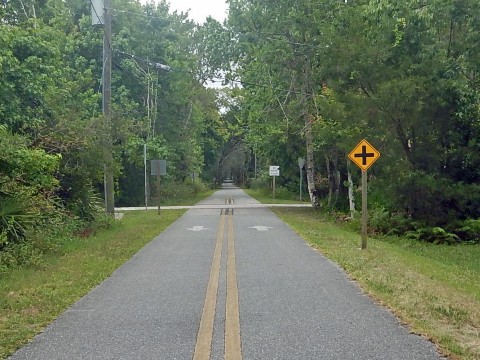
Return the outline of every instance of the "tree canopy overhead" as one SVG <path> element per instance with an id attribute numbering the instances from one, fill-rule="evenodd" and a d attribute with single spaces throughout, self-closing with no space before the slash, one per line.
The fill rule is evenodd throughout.
<path id="1" fill-rule="evenodd" d="M 139 205 L 143 200 L 143 145 L 147 146 L 149 159 L 167 159 L 169 182 L 183 182 L 196 171 L 208 182 L 228 175 L 246 184 L 258 171 L 259 179 L 267 180 L 268 164 L 281 166 L 280 184 L 290 190 L 298 189 L 298 157 L 306 158 L 305 177 L 312 204 L 320 203 L 334 210 L 353 209 L 360 172 L 351 166 L 346 155 L 360 139 L 367 138 L 383 155 L 369 172 L 372 205 L 388 218 L 434 226 L 460 226 L 462 221 L 479 218 L 480 200 L 478 185 L 480 178 L 479 120 L 480 16 L 474 0 L 395 1 L 365 0 L 306 0 L 292 1 L 229 0 L 229 16 L 223 24 L 210 18 L 202 25 L 194 24 L 184 13 L 172 13 L 166 0 L 144 4 L 129 0 L 113 0 L 111 12 L 113 17 L 112 129 L 105 126 L 101 115 L 102 27 L 91 25 L 90 4 L 83 1 L 34 0 L 30 1 L 5 0 L 0 7 L 0 140 L 20 153 L 32 151 L 54 181 L 44 183 L 44 189 L 35 194 L 82 215 L 98 197 L 91 195 L 102 190 L 104 155 L 101 142 L 108 134 L 113 140 L 113 160 L 117 205 Z M 3 203 L 14 198 L 12 186 L 34 186 L 12 175 L 13 168 L 29 169 L 18 162 L 14 166 L 3 156 L 0 165 L 0 196 Z M 230 87 L 222 90 L 205 86 L 207 81 L 220 78 Z"/>
<path id="2" fill-rule="evenodd" d="M 294 171 L 289 171 L 300 155 L 307 158 L 306 170 L 310 194 L 318 193 L 331 208 L 344 208 L 347 204 L 347 184 L 352 177 L 358 184 L 358 171 L 350 167 L 346 155 L 360 139 L 366 138 L 382 151 L 382 158 L 370 171 L 373 206 L 409 219 L 430 225 L 445 226 L 459 220 L 479 217 L 480 205 L 478 194 L 480 152 L 478 148 L 480 109 L 479 85 L 480 51 L 478 46 L 480 17 L 473 0 L 403 1 L 348 1 L 327 0 L 277 1 L 231 0 L 229 19 L 221 26 L 210 26 L 217 40 L 210 48 L 221 49 L 222 58 L 210 53 L 210 63 L 221 67 L 229 79 L 242 81 L 240 109 L 247 130 L 245 137 L 248 145 L 263 158 L 264 164 L 280 164 L 285 170 L 284 185 L 296 188 Z"/>

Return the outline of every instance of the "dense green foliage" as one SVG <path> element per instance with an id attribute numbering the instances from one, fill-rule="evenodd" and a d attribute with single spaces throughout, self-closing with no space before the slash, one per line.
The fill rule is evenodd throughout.
<path id="1" fill-rule="evenodd" d="M 55 0 L 25 2 L 12 0 L 0 4 L 0 258 L 3 267 L 28 262 L 43 251 L 46 244 L 35 244 L 36 240 L 60 236 L 59 230 L 77 228 L 81 223 L 94 221 L 102 209 L 104 165 L 111 158 L 104 153 L 105 139 L 113 138 L 113 162 L 116 206 L 144 204 L 144 144 L 147 149 L 147 159 L 167 159 L 168 175 L 162 179 L 162 200 L 183 199 L 202 190 L 200 175 L 209 182 L 218 169 L 222 150 L 230 135 L 219 111 L 221 104 L 217 99 L 217 90 L 206 88 L 201 74 L 202 62 L 200 47 L 203 28 L 189 20 L 186 14 L 170 12 L 167 2 L 143 4 L 128 0 L 114 1 L 111 11 L 113 17 L 112 58 L 112 127 L 107 127 L 102 115 L 103 26 L 92 26 L 90 2 L 72 0 L 67 2 Z M 155 178 L 148 175 L 151 205 L 156 201 Z M 169 65 L 173 71 L 159 69 L 156 63 Z M 26 253 L 25 261 L 17 261 L 15 254 Z M 198 174 L 195 184 L 190 180 L 194 172 Z"/>
<path id="2" fill-rule="evenodd" d="M 270 165 L 280 165 L 281 176 L 276 182 L 294 191 L 298 188 L 297 157 L 304 157 L 307 161 L 305 170 L 310 192 L 316 191 L 328 209 L 348 210 L 349 174 L 353 181 L 352 192 L 358 204 L 359 197 L 360 171 L 350 165 L 346 156 L 362 138 L 367 138 L 381 153 L 381 158 L 369 171 L 369 203 L 374 212 L 383 214 L 381 228 L 402 232 L 431 227 L 441 243 L 447 233 L 447 242 L 455 242 L 456 236 L 469 241 L 479 236 L 466 235 L 461 229 L 480 217 L 480 72 L 480 13 L 474 0 L 395 1 L 363 0 L 346 1 L 330 0 L 312 0 L 288 1 L 230 0 L 230 14 L 225 24 L 210 25 L 210 30 L 218 34 L 212 48 L 220 48 L 225 57 L 211 54 L 210 62 L 227 73 L 227 79 L 241 81 L 239 106 L 247 145 L 259 157 L 263 174 Z M 427 236 L 417 233 L 419 238 L 433 242 L 430 229 Z"/>
<path id="3" fill-rule="evenodd" d="M 167 159 L 168 175 L 162 178 L 162 198 L 170 202 L 181 194 L 198 190 L 192 175 L 214 186 L 227 177 L 244 184 L 269 184 L 268 165 L 280 165 L 281 173 L 276 185 L 295 194 L 299 187 L 297 158 L 306 158 L 303 187 L 314 205 L 319 201 L 327 210 L 355 212 L 354 203 L 359 203 L 360 172 L 347 161 L 347 154 L 361 138 L 367 138 L 383 155 L 369 171 L 369 200 L 374 230 L 402 234 L 432 242 L 478 241 L 478 220 L 480 216 L 480 48 L 480 16 L 474 0 L 395 1 L 365 0 L 311 0 L 289 1 L 229 0 L 229 18 L 222 24 L 210 18 L 202 25 L 195 24 L 183 13 L 171 12 L 167 2 L 141 4 L 130 0 L 119 0 L 112 3 L 113 26 L 112 125 L 107 127 L 101 112 L 102 45 L 103 27 L 91 25 L 90 4 L 78 0 L 4 1 L 0 7 L 0 253 L 10 253 L 12 247 L 35 253 L 32 229 L 62 228 L 65 222 L 93 221 L 101 206 L 104 164 L 113 165 L 115 184 L 115 205 L 144 205 L 144 145 L 149 159 Z M 221 90 L 205 87 L 207 79 L 220 78 L 231 87 Z M 113 139 L 113 164 L 104 150 L 105 139 Z M 156 202 L 155 178 L 148 176 L 151 202 Z M 154 64 L 169 65 L 169 71 Z"/>

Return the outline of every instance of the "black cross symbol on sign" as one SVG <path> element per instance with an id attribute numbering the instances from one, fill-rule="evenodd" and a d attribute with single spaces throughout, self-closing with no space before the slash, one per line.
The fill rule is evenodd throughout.
<path id="1" fill-rule="evenodd" d="M 358 153 L 354 154 L 354 157 L 357 158 L 361 157 L 362 159 L 362 165 L 365 166 L 367 165 L 367 158 L 371 157 L 375 157 L 375 155 L 372 151 L 372 153 L 367 153 L 366 147 L 364 144 L 362 147 L 362 153 Z"/>

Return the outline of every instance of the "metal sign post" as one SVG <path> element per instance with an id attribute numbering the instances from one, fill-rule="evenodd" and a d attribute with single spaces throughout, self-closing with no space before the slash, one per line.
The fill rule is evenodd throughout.
<path id="1" fill-rule="evenodd" d="M 275 181 L 276 177 L 274 174 L 273 179 L 273 185 L 272 194 L 272 198 L 275 199 L 275 186 L 276 188 Z"/>
<path id="2" fill-rule="evenodd" d="M 370 144 L 366 140 L 362 140 L 349 154 L 348 156 L 362 171 L 362 218 L 361 249 L 366 249 L 367 245 L 368 223 L 368 215 L 367 196 L 368 188 L 367 184 L 368 180 L 367 175 L 367 169 L 380 157 L 380 153 Z"/>
<path id="3" fill-rule="evenodd" d="M 303 175 L 303 171 L 302 171 L 305 164 L 305 159 L 301 158 L 298 158 L 298 163 L 300 175 L 300 183 L 299 188 L 300 195 L 299 197 L 301 203 L 302 201 L 302 189 Z"/>
<path id="4" fill-rule="evenodd" d="M 147 167 L 147 145 L 145 142 L 144 147 L 144 185 L 145 205 L 145 210 L 148 210 L 148 186 Z"/>
<path id="5" fill-rule="evenodd" d="M 195 185 L 196 178 L 198 178 L 198 176 L 199 176 L 197 172 L 192 172 L 192 183 L 194 195 L 195 197 L 197 193 L 197 187 Z"/>
<path id="6" fill-rule="evenodd" d="M 158 203 L 158 207 L 157 212 L 159 216 L 161 211 L 160 204 L 160 166 L 157 166 L 156 172 L 157 182 L 157 193 Z"/>
<path id="7" fill-rule="evenodd" d="M 151 160 L 151 175 L 156 176 L 157 178 L 157 187 L 158 207 L 158 215 L 160 215 L 160 176 L 164 176 L 167 174 L 166 169 L 166 160 Z"/>

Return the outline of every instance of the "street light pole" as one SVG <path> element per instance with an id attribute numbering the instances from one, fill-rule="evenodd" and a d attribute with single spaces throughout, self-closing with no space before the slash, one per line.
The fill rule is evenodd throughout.
<path id="1" fill-rule="evenodd" d="M 302 200 L 302 191 L 303 173 L 303 168 L 305 164 L 305 159 L 303 158 L 298 158 L 298 163 L 300 175 L 299 191 L 300 195 L 299 197 L 300 199 L 300 203 Z"/>

